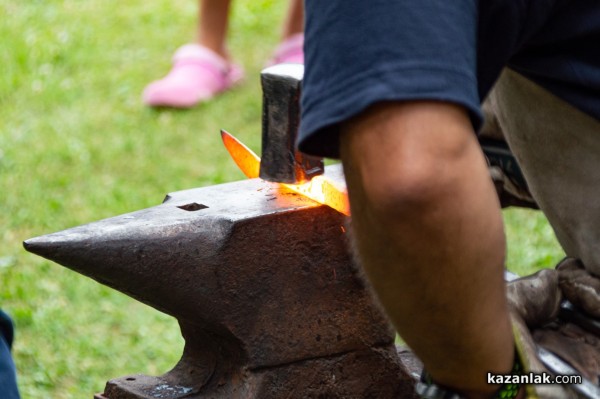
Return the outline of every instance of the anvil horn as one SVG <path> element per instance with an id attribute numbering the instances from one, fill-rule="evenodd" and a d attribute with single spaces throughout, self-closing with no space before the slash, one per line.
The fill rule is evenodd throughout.
<path id="1" fill-rule="evenodd" d="M 195 264 L 204 266 L 192 270 L 200 289 L 194 291 L 196 303 L 194 311 L 201 310 L 205 315 L 215 308 L 213 302 L 220 300 L 204 294 L 214 290 L 209 286 L 214 280 L 215 256 L 231 234 L 232 222 L 224 218 L 198 217 L 189 211 L 165 204 L 152 208 L 92 223 L 25 241 L 24 246 L 29 251 L 65 266 L 137 299 L 168 314 L 179 316 L 190 302 L 190 290 L 172 289 L 189 284 L 190 273 Z"/>

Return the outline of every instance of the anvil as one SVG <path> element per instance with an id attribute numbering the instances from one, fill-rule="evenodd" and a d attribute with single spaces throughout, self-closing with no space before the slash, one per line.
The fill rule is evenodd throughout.
<path id="1" fill-rule="evenodd" d="M 413 396 L 413 380 L 396 353 L 393 330 L 374 301 L 350 254 L 346 225 L 348 217 L 258 178 L 172 193 L 158 206 L 25 241 L 26 249 L 92 278 L 176 318 L 186 342 L 183 357 L 173 370 L 160 377 L 133 375 L 109 381 L 103 394 L 96 397 L 109 399 L 248 398 L 404 398 Z M 341 167 L 329 166 L 325 175 L 343 184 Z"/>

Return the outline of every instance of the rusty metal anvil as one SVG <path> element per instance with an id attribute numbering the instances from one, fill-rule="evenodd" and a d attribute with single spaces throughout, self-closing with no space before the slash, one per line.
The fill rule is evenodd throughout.
<path id="1" fill-rule="evenodd" d="M 109 381 L 99 399 L 262 398 L 413 398 L 413 379 L 398 356 L 394 343 L 394 332 L 373 300 L 352 259 L 345 230 L 346 217 L 327 207 L 319 205 L 296 194 L 281 192 L 277 185 L 257 179 L 170 193 L 161 205 L 25 241 L 26 249 L 90 277 L 176 318 L 186 342 L 183 356 L 173 370 L 160 377 L 133 375 Z M 330 166 L 324 173 L 341 184 L 343 176 L 339 166 Z"/>

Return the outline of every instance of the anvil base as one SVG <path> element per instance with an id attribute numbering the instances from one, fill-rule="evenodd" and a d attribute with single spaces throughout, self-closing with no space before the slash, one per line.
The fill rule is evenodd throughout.
<path id="1" fill-rule="evenodd" d="M 172 381 L 185 380 L 190 376 L 180 376 L 176 371 L 160 377 L 152 377 L 144 375 L 132 375 L 114 379 L 107 382 L 104 393 L 95 395 L 93 399 L 169 399 L 240 398 L 249 399 L 304 398 L 342 398 L 346 399 L 381 398 L 416 398 L 414 391 L 414 376 L 417 372 L 418 361 L 413 360 L 406 350 L 398 349 L 402 363 L 398 362 L 396 348 L 391 344 L 384 347 L 375 348 L 302 361 L 277 367 L 251 370 L 241 370 L 238 377 L 224 381 L 209 392 L 193 392 L 193 388 L 176 384 Z M 410 371 L 404 367 L 412 367 Z"/>

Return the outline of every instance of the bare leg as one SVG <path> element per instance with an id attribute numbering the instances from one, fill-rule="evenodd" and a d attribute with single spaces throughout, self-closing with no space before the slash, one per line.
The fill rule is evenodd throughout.
<path id="1" fill-rule="evenodd" d="M 304 29 L 304 13 L 303 0 L 290 0 L 288 11 L 283 27 L 282 32 L 282 36 L 283 40 L 284 40 L 298 33 L 302 33 Z"/>
<path id="2" fill-rule="evenodd" d="M 226 59 L 230 58 L 229 57 L 226 44 L 226 38 L 228 26 L 229 11 L 231 2 L 230 0 L 201 0 L 199 4 L 199 21 L 197 37 L 198 43 L 210 49 Z"/>
<path id="3" fill-rule="evenodd" d="M 304 64 L 304 55 L 303 48 L 304 38 L 303 34 L 304 28 L 304 5 L 302 0 L 290 0 L 288 7 L 288 11 L 283 25 L 280 44 L 276 48 L 268 64 L 270 65 L 282 63 L 295 63 Z"/>
<path id="4" fill-rule="evenodd" d="M 433 102 L 408 102 L 377 105 L 342 127 L 341 150 L 351 202 L 353 230 L 360 259 L 378 297 L 400 334 L 421 359 L 437 383 L 459 389 L 472 398 L 485 397 L 497 387 L 486 385 L 486 371 L 508 373 L 512 367 L 514 348 L 512 332 L 508 314 L 503 276 L 505 245 L 500 208 L 485 163 L 466 113 L 459 106 Z"/>

